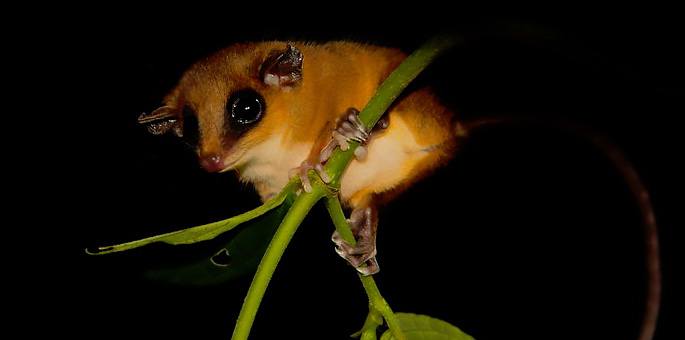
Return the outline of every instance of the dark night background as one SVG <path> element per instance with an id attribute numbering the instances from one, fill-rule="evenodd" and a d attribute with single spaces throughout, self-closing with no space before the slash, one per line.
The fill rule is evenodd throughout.
<path id="1" fill-rule="evenodd" d="M 438 62 L 421 78 L 465 119 L 501 114 L 567 118 L 599 129 L 622 147 L 650 190 L 660 227 L 664 270 L 663 304 L 657 339 L 676 339 L 674 250 L 682 239 L 682 200 L 676 182 L 682 175 L 681 146 L 685 72 L 681 20 L 673 11 L 621 13 L 565 10 L 543 15 L 452 16 L 444 8 L 403 12 L 383 20 L 320 8 L 320 18 L 264 16 L 249 8 L 226 8 L 225 12 L 207 8 L 178 15 L 155 14 L 132 16 L 101 10 L 92 15 L 59 19 L 48 48 L 60 66 L 62 83 L 54 91 L 61 100 L 60 115 L 69 115 L 55 177 L 58 191 L 71 195 L 51 201 L 68 229 L 67 257 L 45 290 L 59 299 L 49 303 L 57 329 L 72 338 L 227 339 L 252 276 L 217 286 L 194 288 L 147 281 L 141 274 L 148 268 L 196 257 L 208 246 L 177 248 L 162 245 L 104 257 L 88 257 L 81 252 L 84 247 L 121 242 L 225 218 L 258 205 L 253 189 L 239 184 L 233 174 L 216 175 L 203 172 L 191 152 L 172 138 L 151 136 L 135 123 L 138 115 L 156 108 L 184 70 L 196 60 L 236 41 L 269 39 L 312 40 L 352 39 L 399 47 L 409 52 L 442 28 L 464 35 L 468 40 Z M 505 127 L 485 130 L 473 135 L 450 164 L 381 210 L 378 245 L 381 273 L 375 277 L 383 294 L 395 310 L 426 314 L 446 320 L 479 339 L 634 339 L 642 316 L 644 280 L 642 232 L 638 212 L 624 182 L 597 150 L 584 141 L 554 130 Z M 343 339 L 361 327 L 367 310 L 366 298 L 354 272 L 334 252 L 329 238 L 333 229 L 323 208 L 318 206 L 300 228 L 277 269 L 256 320 L 251 338 Z M 412 21 L 430 21 L 422 26 Z"/>

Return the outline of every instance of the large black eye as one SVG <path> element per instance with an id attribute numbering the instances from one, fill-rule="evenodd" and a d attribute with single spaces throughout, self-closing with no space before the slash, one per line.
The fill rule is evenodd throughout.
<path id="1" fill-rule="evenodd" d="M 243 127 L 257 122 L 262 116 L 266 109 L 264 99 L 255 91 L 251 89 L 246 89 L 235 92 L 228 100 L 226 111 L 228 117 L 233 127 Z"/>

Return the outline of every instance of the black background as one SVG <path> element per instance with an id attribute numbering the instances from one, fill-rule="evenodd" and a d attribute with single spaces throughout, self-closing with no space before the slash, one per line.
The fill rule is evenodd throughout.
<path id="1" fill-rule="evenodd" d="M 66 260 L 41 268 L 52 273 L 38 287 L 59 300 L 39 302 L 56 310 L 45 317 L 56 321 L 53 330 L 78 338 L 228 339 L 251 277 L 215 287 L 193 288 L 149 282 L 140 275 L 146 268 L 183 259 L 183 250 L 160 246 L 104 257 L 88 257 L 81 252 L 86 247 L 124 241 L 229 217 L 259 204 L 256 194 L 230 174 L 204 174 L 190 151 L 171 138 L 150 136 L 134 122 L 138 114 L 155 109 L 186 67 L 201 57 L 237 41 L 270 39 L 315 40 L 349 39 L 399 47 L 409 52 L 437 31 L 445 29 L 465 36 L 468 40 L 436 64 L 420 80 L 435 87 L 443 100 L 467 119 L 497 114 L 563 117 L 588 125 L 614 139 L 632 160 L 651 193 L 661 229 L 664 275 L 664 299 L 657 339 L 677 339 L 674 298 L 676 287 L 674 249 L 682 239 L 679 190 L 682 127 L 678 124 L 683 111 L 682 25 L 674 10 L 626 12 L 564 9 L 541 15 L 514 14 L 456 15 L 443 7 L 374 16 L 361 14 L 354 8 L 332 9 L 322 4 L 316 16 L 303 13 L 312 6 L 283 3 L 277 6 L 183 9 L 178 14 L 137 13 L 137 9 L 98 9 L 87 15 L 58 16 L 44 29 L 49 39 L 37 56 L 49 55 L 57 83 L 50 91 L 58 97 L 51 112 L 60 117 L 59 152 L 54 154 L 53 184 L 57 184 L 51 203 L 67 231 Z M 557 131 L 518 127 L 483 130 L 464 143 L 454 161 L 381 210 L 378 245 L 381 271 L 375 279 L 394 310 L 426 314 L 449 321 L 479 339 L 521 338 L 550 339 L 634 339 L 641 319 L 644 283 L 642 237 L 637 210 L 625 184 L 599 152 L 586 142 Z M 367 309 L 364 293 L 352 269 L 334 254 L 329 238 L 333 229 L 320 206 L 302 225 L 276 271 L 254 325 L 253 338 L 343 339 L 361 326 Z"/>

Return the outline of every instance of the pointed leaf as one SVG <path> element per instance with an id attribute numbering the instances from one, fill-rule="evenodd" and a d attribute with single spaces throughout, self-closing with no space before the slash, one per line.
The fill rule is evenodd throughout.
<path id="1" fill-rule="evenodd" d="M 269 211 L 279 206 L 291 192 L 291 188 L 294 182 L 291 181 L 281 192 L 281 193 L 257 208 L 228 219 L 203 225 L 159 235 L 121 244 L 111 246 L 99 247 L 93 251 L 86 249 L 86 252 L 91 255 L 100 255 L 128 250 L 157 242 L 167 243 L 172 245 L 189 244 L 212 239 L 217 236 L 232 229 L 241 224 L 260 216 Z"/>
<path id="2" fill-rule="evenodd" d="M 146 277 L 153 280 L 182 285 L 193 285 L 198 286 L 218 284 L 223 283 L 250 273 L 254 272 L 278 226 L 292 204 L 292 199 L 287 199 L 284 203 L 260 217 L 243 225 L 225 246 L 214 253 L 216 257 L 211 257 L 192 263 L 172 268 L 157 269 L 146 272 Z"/>
<path id="3" fill-rule="evenodd" d="M 444 321 L 424 315 L 408 313 L 395 313 L 402 331 L 408 340 L 473 340 L 474 338 L 463 332 L 456 327 Z M 381 336 L 381 340 L 395 340 L 389 329 Z"/>

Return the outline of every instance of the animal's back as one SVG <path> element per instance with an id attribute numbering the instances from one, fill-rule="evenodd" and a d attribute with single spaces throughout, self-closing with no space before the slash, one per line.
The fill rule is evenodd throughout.
<path id="1" fill-rule="evenodd" d="M 397 193 L 449 159 L 454 148 L 454 117 L 452 112 L 442 105 L 432 92 L 426 87 L 407 94 L 400 98 L 388 113 L 389 123 L 387 129 L 375 131 L 368 145 L 368 155 L 364 161 L 353 160 L 344 175 L 341 187 L 342 199 L 354 206 L 365 205 L 372 195 L 384 193 Z M 321 100 L 337 103 L 333 117 L 327 117 L 329 131 L 335 122 L 330 119 L 340 117 L 347 107 L 363 108 L 380 84 L 406 56 L 399 50 L 381 47 L 344 42 L 334 42 L 313 47 L 319 51 L 309 53 L 315 57 L 312 63 L 320 67 L 317 74 L 311 75 L 314 79 L 304 91 L 316 91 Z M 324 85 L 335 80 L 336 84 Z"/>

